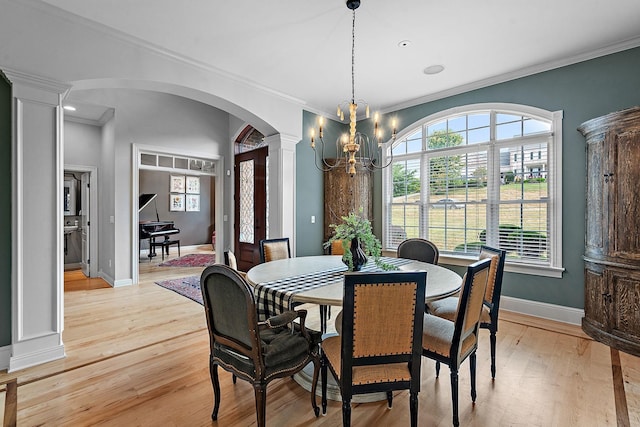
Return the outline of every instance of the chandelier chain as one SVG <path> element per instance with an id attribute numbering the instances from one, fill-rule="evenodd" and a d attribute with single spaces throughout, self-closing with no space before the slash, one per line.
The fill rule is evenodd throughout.
<path id="1" fill-rule="evenodd" d="M 352 77 L 352 103 L 355 104 L 355 9 L 353 9 L 352 12 L 352 59 Z"/>
<path id="2" fill-rule="evenodd" d="M 324 117 L 318 117 L 318 140 L 320 144 L 320 149 L 316 150 L 315 137 L 316 133 L 315 128 L 311 128 L 311 147 L 314 152 L 314 162 L 317 169 L 326 172 L 343 165 L 347 174 L 353 176 L 356 172 L 356 163 L 366 170 L 383 169 L 393 164 L 393 150 L 391 150 L 385 162 L 385 151 L 382 131 L 379 127 L 378 118 L 378 113 L 374 114 L 373 135 L 371 139 L 367 135 L 356 130 L 357 120 L 357 106 L 355 98 L 355 31 L 356 15 L 355 10 L 360 6 L 360 0 L 346 0 L 347 7 L 352 10 L 352 40 L 351 63 L 351 101 L 348 106 L 349 118 L 349 132 L 336 139 L 336 159 L 326 159 L 325 154 L 325 143 L 323 137 Z M 396 139 L 396 123 L 394 118 L 392 122 L 392 128 L 390 141 L 391 145 Z M 339 104 L 336 111 L 340 121 L 344 121 L 344 106 Z M 366 118 L 369 119 L 369 107 L 365 102 Z"/>

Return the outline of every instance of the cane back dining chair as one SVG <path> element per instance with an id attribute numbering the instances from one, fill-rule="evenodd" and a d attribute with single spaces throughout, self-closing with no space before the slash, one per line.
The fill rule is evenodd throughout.
<path id="1" fill-rule="evenodd" d="M 277 238 L 273 239 L 264 239 L 259 241 L 260 261 L 262 263 L 282 259 L 291 258 L 291 253 L 290 249 L 289 238 Z"/>
<path id="2" fill-rule="evenodd" d="M 468 267 L 464 277 L 460 296 L 454 322 L 429 314 L 424 314 L 422 346 L 422 355 L 432 359 L 439 363 L 443 363 L 449 366 L 451 374 L 451 389 L 453 412 L 453 426 L 459 426 L 458 407 L 458 374 L 460 366 L 465 359 L 469 357 L 472 402 L 475 402 L 476 396 L 475 380 L 476 376 L 476 354 L 480 316 L 491 262 L 488 258 L 476 262 Z"/>
<path id="3" fill-rule="evenodd" d="M 426 272 L 387 272 L 383 273 L 349 273 L 345 275 L 344 284 L 343 322 L 341 335 L 327 338 L 322 342 L 322 407 L 325 414 L 327 405 L 327 368 L 331 371 L 339 386 L 342 399 L 343 426 L 349 426 L 351 417 L 351 400 L 353 395 L 374 392 L 386 392 L 389 408 L 392 404 L 393 391 L 410 389 L 410 404 L 411 426 L 417 426 L 418 398 L 420 383 L 422 322 L 425 305 Z"/>
<path id="4" fill-rule="evenodd" d="M 397 257 L 410 259 L 424 262 L 437 265 L 439 257 L 439 251 L 436 245 L 432 242 L 425 239 L 417 238 L 411 238 L 405 240 L 400 243 L 397 249 Z"/>
<path id="5" fill-rule="evenodd" d="M 489 258 L 492 260 L 483 305 L 480 321 L 480 328 L 488 329 L 490 333 L 491 365 L 491 372 L 492 378 L 495 378 L 496 370 L 496 336 L 498 329 L 498 319 L 504 268 L 506 256 L 506 251 L 486 246 L 481 246 L 479 259 Z M 432 314 L 453 321 L 455 317 L 456 309 L 458 302 L 458 297 L 453 296 L 445 299 L 435 301 L 428 303 L 428 311 Z M 436 364 L 436 370 L 440 366 Z"/>
<path id="6" fill-rule="evenodd" d="M 305 327 L 306 310 L 288 311 L 268 319 L 264 322 L 257 322 L 257 313 L 252 289 L 238 272 L 227 266 L 218 264 L 207 267 L 202 273 L 200 282 L 210 340 L 210 372 L 214 393 L 214 407 L 211 419 L 217 420 L 221 397 L 221 392 L 218 375 L 218 366 L 238 377 L 251 383 L 254 388 L 257 422 L 258 427 L 264 427 L 266 418 L 266 387 L 269 382 L 277 378 L 289 377 L 303 369 L 311 361 L 314 365 L 314 375 L 313 388 L 316 384 L 320 366 L 318 341 L 314 340 Z M 311 401 L 315 416 L 319 416 L 319 409 L 316 403 L 314 387 L 311 394 Z M 293 323 L 298 318 L 300 323 Z"/>

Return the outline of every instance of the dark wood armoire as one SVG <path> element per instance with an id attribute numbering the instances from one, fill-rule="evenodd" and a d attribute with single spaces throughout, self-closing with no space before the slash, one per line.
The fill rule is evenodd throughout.
<path id="1" fill-rule="evenodd" d="M 329 227 L 332 224 L 338 224 L 342 222 L 341 217 L 348 215 L 351 211 L 359 213 L 361 208 L 364 217 L 373 221 L 373 207 L 372 203 L 373 183 L 372 172 L 358 165 L 354 176 L 350 176 L 346 171 L 345 160 L 341 158 L 339 166 L 329 171 L 324 173 L 324 241 L 326 242 L 333 234 L 333 229 Z M 333 164 L 336 159 L 327 159 L 329 163 Z"/>
<path id="2" fill-rule="evenodd" d="M 586 224 L 585 247 L 585 316 L 582 322 L 583 330 L 593 338 L 617 349 L 640 356 L 640 106 L 588 120 L 577 129 L 586 137 Z"/>

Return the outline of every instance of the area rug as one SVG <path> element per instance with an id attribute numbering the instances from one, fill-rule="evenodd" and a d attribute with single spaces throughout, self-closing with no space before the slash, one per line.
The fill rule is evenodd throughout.
<path id="1" fill-rule="evenodd" d="M 199 282 L 200 276 L 189 276 L 180 278 L 154 282 L 158 285 L 162 287 L 173 291 L 203 305 L 202 295 Z"/>
<path id="2" fill-rule="evenodd" d="M 189 254 L 184 256 L 177 258 L 169 260 L 158 265 L 160 266 L 173 267 L 204 267 L 215 264 L 215 254 Z"/>

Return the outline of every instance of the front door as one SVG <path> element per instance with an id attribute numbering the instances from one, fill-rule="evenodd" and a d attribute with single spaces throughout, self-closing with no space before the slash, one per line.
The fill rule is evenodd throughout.
<path id="1" fill-rule="evenodd" d="M 239 270 L 246 271 L 260 262 L 259 251 L 259 242 L 267 237 L 267 170 L 268 146 L 258 149 L 235 155 L 235 190 L 234 194 L 235 214 L 234 228 L 235 240 L 235 249 Z"/>

